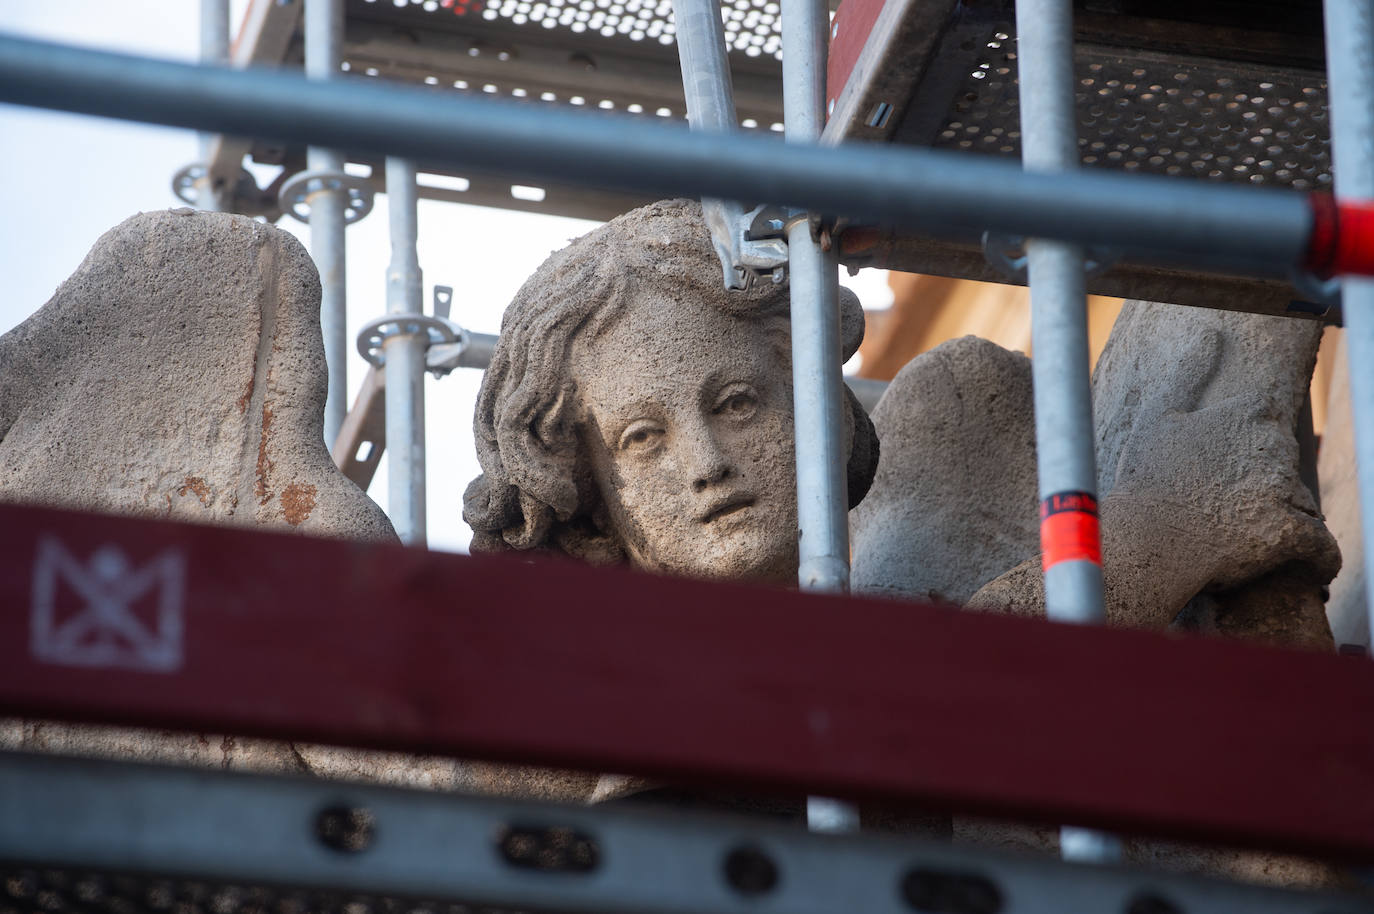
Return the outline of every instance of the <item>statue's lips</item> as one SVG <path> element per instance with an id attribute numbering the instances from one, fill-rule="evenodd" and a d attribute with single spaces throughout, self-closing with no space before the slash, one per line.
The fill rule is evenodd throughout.
<path id="1" fill-rule="evenodd" d="M 718 501 L 704 514 L 699 518 L 701 523 L 708 524 L 737 513 L 755 504 L 756 498 L 750 495 L 737 495 Z"/>

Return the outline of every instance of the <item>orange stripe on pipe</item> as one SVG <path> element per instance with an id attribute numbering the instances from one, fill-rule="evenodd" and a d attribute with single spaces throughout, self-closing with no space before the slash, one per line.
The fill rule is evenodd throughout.
<path id="1" fill-rule="evenodd" d="M 1042 568 L 1046 570 L 1064 561 L 1085 560 L 1101 565 L 1101 552 L 1098 507 L 1095 496 L 1086 492 L 1064 492 L 1052 494 L 1041 502 L 1041 528 Z"/>

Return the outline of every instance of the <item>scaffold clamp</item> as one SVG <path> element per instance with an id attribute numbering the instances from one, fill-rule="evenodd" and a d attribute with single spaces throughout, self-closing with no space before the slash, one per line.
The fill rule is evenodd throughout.
<path id="1" fill-rule="evenodd" d="M 252 174 L 244 168 L 240 168 L 232 186 L 220 189 L 216 195 L 223 210 L 253 217 L 260 217 L 274 223 L 282 214 L 275 186 L 260 188 Z M 200 209 L 204 204 L 200 196 L 200 189 L 203 183 L 211 179 L 207 166 L 199 161 L 184 166 L 175 173 L 172 179 L 172 191 L 182 202 Z"/>
<path id="2" fill-rule="evenodd" d="M 1028 280 L 1027 266 L 1028 260 L 1025 250 L 1026 237 L 990 231 L 984 231 L 982 238 L 983 255 L 989 264 L 1010 280 L 1025 284 Z M 1093 246 L 1084 249 L 1084 271 L 1086 276 L 1096 276 L 1111 268 L 1120 259 L 1120 252 L 1112 248 Z"/>
<path id="3" fill-rule="evenodd" d="M 703 199 L 703 214 L 712 237 L 713 245 L 722 264 L 726 289 L 749 289 L 760 277 L 769 277 L 773 283 L 780 283 L 785 279 L 788 260 L 788 248 L 783 232 L 782 218 L 773 208 L 762 205 L 746 212 L 737 202 Z"/>

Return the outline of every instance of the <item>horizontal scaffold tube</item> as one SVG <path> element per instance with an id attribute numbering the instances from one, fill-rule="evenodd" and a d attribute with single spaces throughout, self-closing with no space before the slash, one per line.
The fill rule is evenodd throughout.
<path id="1" fill-rule="evenodd" d="M 1314 214 L 1306 194 L 1286 190 L 1217 186 L 1197 181 L 1090 171 L 1066 175 L 1025 174 L 1016 163 L 964 154 L 860 144 L 832 148 L 783 142 L 768 136 L 691 133 L 684 127 L 618 115 L 548 108 L 362 79 L 312 81 L 291 73 L 206 67 L 0 36 L 0 101 L 165 125 L 351 150 L 363 154 L 399 156 L 532 180 L 554 180 L 651 195 L 709 196 L 801 207 L 938 235 L 966 236 L 986 230 L 1114 247 L 1128 256 L 1199 264 L 1263 275 L 1281 275 L 1308 261 Z"/>

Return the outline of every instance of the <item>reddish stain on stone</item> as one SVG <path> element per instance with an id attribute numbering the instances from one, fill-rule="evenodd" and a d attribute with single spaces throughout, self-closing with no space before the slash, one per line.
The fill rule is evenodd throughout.
<path id="1" fill-rule="evenodd" d="M 177 494 L 184 497 L 189 492 L 194 493 L 204 507 L 210 505 L 210 487 L 201 477 L 187 476 L 184 481 L 183 485 L 178 489 Z"/>
<path id="2" fill-rule="evenodd" d="M 311 515 L 316 503 L 316 487 L 312 485 L 296 482 L 286 487 L 281 496 L 281 503 L 284 517 L 287 522 L 294 526 L 298 526 Z"/>
<path id="3" fill-rule="evenodd" d="M 250 373 L 247 381 L 246 388 L 241 396 L 237 399 L 237 407 L 241 415 L 246 412 L 249 403 L 253 392 L 255 379 L 253 373 Z M 254 360 L 256 369 L 256 354 L 255 352 Z"/>
<path id="4" fill-rule="evenodd" d="M 268 486 L 268 478 L 271 472 L 272 464 L 267 451 L 273 415 L 270 402 L 265 402 L 262 411 L 262 419 L 256 468 L 256 482 L 255 489 L 261 505 L 265 505 L 273 497 Z"/>

